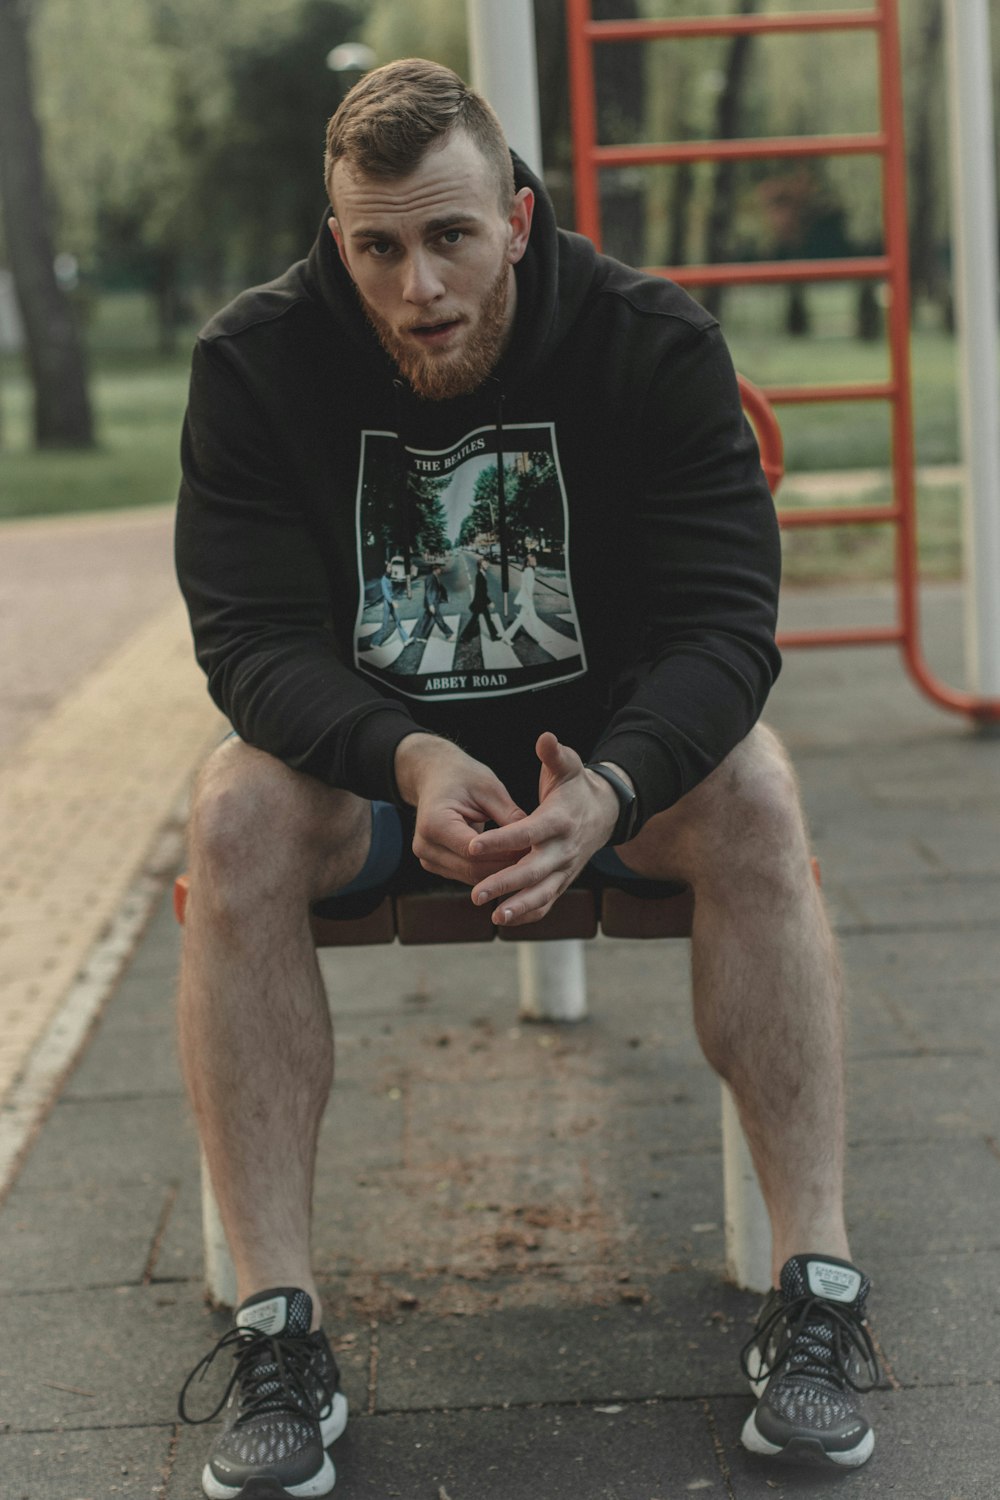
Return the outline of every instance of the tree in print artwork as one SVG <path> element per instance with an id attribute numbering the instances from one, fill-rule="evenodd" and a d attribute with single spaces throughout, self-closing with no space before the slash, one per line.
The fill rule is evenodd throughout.
<path id="1" fill-rule="evenodd" d="M 408 482 L 410 504 L 412 508 L 410 541 L 412 552 L 429 556 L 438 556 L 448 551 L 451 546 L 444 507 L 441 498 L 450 483 L 450 476 L 438 477 L 427 475 L 416 475 L 410 474 Z"/>
<path id="2" fill-rule="evenodd" d="M 529 545 L 561 558 L 564 544 L 562 495 L 552 454 L 544 452 L 521 452 L 510 456 L 504 462 L 504 497 L 507 543 L 510 554 L 523 554 Z M 480 473 L 475 484 L 473 502 L 463 522 L 459 539 L 462 545 L 472 545 L 477 537 L 489 536 L 494 542 L 499 542 L 499 490 L 496 468 L 492 465 Z"/>

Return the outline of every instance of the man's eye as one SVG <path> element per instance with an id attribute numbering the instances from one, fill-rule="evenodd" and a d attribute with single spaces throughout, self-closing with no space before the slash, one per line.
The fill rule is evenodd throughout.
<path id="1" fill-rule="evenodd" d="M 458 245 L 464 237 L 464 231 L 457 229 L 447 229 L 441 236 L 441 240 L 448 245 Z"/>
<path id="2" fill-rule="evenodd" d="M 393 247 L 389 241 L 370 241 L 366 247 L 367 252 L 377 258 L 383 258 L 390 253 Z"/>

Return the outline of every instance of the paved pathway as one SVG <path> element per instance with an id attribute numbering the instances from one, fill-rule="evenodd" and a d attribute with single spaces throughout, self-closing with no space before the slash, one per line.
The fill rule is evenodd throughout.
<path id="1" fill-rule="evenodd" d="M 108 927 L 178 805 L 195 761 L 221 731 L 221 719 L 208 700 L 192 654 L 186 619 L 173 579 L 170 546 L 171 516 L 163 511 L 11 524 L 3 529 L 0 555 L 0 610 L 9 647 L 0 657 L 0 1098 L 6 1098 L 64 1002 L 97 940 Z M 0 1131 L 0 1169 L 5 1156 Z"/>

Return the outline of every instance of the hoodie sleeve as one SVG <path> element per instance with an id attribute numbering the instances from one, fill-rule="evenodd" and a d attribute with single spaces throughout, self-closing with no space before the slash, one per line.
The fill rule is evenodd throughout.
<path id="1" fill-rule="evenodd" d="M 591 757 L 616 762 L 631 774 L 638 793 L 641 822 L 672 805 L 712 771 L 755 725 L 781 664 L 774 638 L 780 571 L 780 545 L 774 506 L 760 467 L 757 445 L 742 410 L 732 361 L 717 325 L 699 331 L 662 360 L 641 413 L 641 460 L 629 547 L 643 633 L 639 659 L 619 678 L 615 699 L 618 706 Z"/>
<path id="2" fill-rule="evenodd" d="M 247 387 L 214 343 L 202 339 L 196 349 L 182 440 L 182 476 L 174 548 L 179 582 L 189 610 L 198 661 L 207 674 L 209 692 L 242 739 L 303 772 L 370 799 L 399 800 L 392 766 L 397 743 L 417 728 L 403 705 L 381 696 L 340 660 L 330 619 L 330 585 L 317 548 L 293 493 L 295 468 Z"/>

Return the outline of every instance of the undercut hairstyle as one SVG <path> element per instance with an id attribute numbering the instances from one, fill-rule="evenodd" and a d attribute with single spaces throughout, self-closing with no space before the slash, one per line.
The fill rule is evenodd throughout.
<path id="1" fill-rule="evenodd" d="M 332 177 L 334 165 L 341 160 L 354 172 L 381 180 L 405 177 L 417 168 L 428 149 L 443 145 L 457 131 L 462 130 L 479 150 L 495 175 L 501 212 L 506 216 L 512 209 L 515 189 L 512 161 L 500 122 L 490 105 L 449 68 L 423 59 L 412 58 L 392 62 L 368 73 L 350 90 L 327 125 L 324 181 L 332 204 Z"/>

